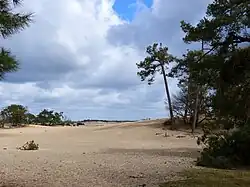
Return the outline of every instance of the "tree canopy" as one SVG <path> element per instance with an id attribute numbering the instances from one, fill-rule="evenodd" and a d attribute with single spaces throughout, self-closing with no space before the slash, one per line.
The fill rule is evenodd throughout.
<path id="1" fill-rule="evenodd" d="M 21 105 L 16 104 L 12 104 L 12 105 L 5 107 L 1 112 L 1 116 L 3 121 L 7 123 L 12 123 L 10 124 L 17 126 L 15 125 L 20 125 L 21 123 L 25 123 L 26 121 L 26 117 L 27 111 L 28 113 L 27 107 L 25 107 Z"/>
<path id="2" fill-rule="evenodd" d="M 57 112 L 53 110 L 44 109 L 40 111 L 37 115 L 30 112 L 29 113 L 28 107 L 26 107 L 22 105 L 16 104 L 11 104 L 11 105 L 4 107 L 0 112 L 0 117 L 2 126 L 4 126 L 4 124 L 9 124 L 13 126 L 18 126 L 26 124 L 36 124 L 52 126 L 56 125 L 60 125 L 65 121 L 64 119 L 63 112 Z"/>

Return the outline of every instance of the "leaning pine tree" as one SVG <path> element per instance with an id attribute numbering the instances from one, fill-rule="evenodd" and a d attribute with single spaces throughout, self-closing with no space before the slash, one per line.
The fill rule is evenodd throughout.
<path id="1" fill-rule="evenodd" d="M 4 39 L 20 31 L 29 26 L 29 24 L 31 21 L 32 14 L 30 13 L 18 13 L 13 11 L 13 8 L 17 7 L 22 2 L 19 0 L 0 0 L 0 33 L 2 37 Z M 17 71 L 19 67 L 19 64 L 15 57 L 15 56 L 12 55 L 10 51 L 6 49 L 2 46 L 0 46 L 0 79 L 1 81 L 4 77 L 6 73 L 13 72 Z"/>
<path id="2" fill-rule="evenodd" d="M 174 118 L 172 106 L 171 101 L 170 91 L 169 91 L 167 79 L 166 69 L 169 64 L 174 61 L 174 57 L 170 54 L 168 53 L 168 49 L 167 47 L 163 47 L 161 43 L 159 44 L 155 43 L 151 46 L 148 46 L 146 51 L 148 55 L 144 60 L 138 63 L 137 62 L 137 66 L 140 71 L 137 73 L 143 82 L 147 79 L 148 84 L 150 85 L 154 82 L 155 76 L 155 75 L 158 71 L 163 77 L 167 98 L 168 107 L 172 125 L 173 128 L 174 122 Z"/>

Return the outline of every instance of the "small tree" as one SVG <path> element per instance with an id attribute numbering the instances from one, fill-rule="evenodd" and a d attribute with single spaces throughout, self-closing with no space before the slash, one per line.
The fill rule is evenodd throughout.
<path id="1" fill-rule="evenodd" d="M 37 116 L 37 121 L 42 124 L 45 125 L 57 125 L 61 123 L 62 123 L 63 117 L 63 112 L 56 112 L 52 110 L 45 109 L 41 111 Z"/>
<path id="2" fill-rule="evenodd" d="M 38 122 L 42 124 L 43 125 L 48 125 L 46 124 L 50 125 L 53 118 L 53 113 L 52 109 L 51 111 L 47 109 L 45 109 L 41 111 L 37 116 L 37 118 Z"/>
<path id="3" fill-rule="evenodd" d="M 12 104 L 12 105 L 5 107 L 1 112 L 2 119 L 3 119 L 5 123 L 11 123 L 11 124 L 16 126 L 26 122 L 26 116 L 28 111 L 27 107 L 21 106 L 23 105 Z"/>
<path id="4" fill-rule="evenodd" d="M 174 115 L 182 118 L 185 125 L 189 123 L 188 116 L 189 118 L 192 114 L 192 110 L 190 104 L 191 104 L 189 100 L 188 93 L 186 87 L 180 87 L 180 91 L 176 94 L 172 96 L 172 106 Z M 167 101 L 166 100 L 165 102 L 167 110 L 168 108 L 169 110 Z"/>
<path id="5" fill-rule="evenodd" d="M 144 81 L 147 79 L 148 84 L 150 85 L 154 82 L 155 78 L 155 75 L 158 71 L 163 76 L 165 87 L 167 98 L 167 102 L 169 107 L 169 112 L 172 124 L 173 126 L 174 122 L 174 118 L 172 106 L 171 102 L 171 98 L 169 90 L 167 81 L 166 74 L 167 65 L 170 65 L 168 64 L 174 61 L 174 60 L 173 56 L 168 53 L 168 49 L 167 47 L 163 47 L 161 43 L 159 44 L 155 43 L 151 46 L 148 46 L 146 50 L 148 54 L 148 56 L 142 61 L 138 63 L 137 64 L 138 69 L 141 70 L 137 73 L 139 77 L 140 75 L 141 80 Z"/>
<path id="6" fill-rule="evenodd" d="M 54 114 L 52 122 L 54 124 L 61 124 L 63 120 L 63 116 L 64 118 L 63 113 L 64 112 L 54 112 Z"/>
<path id="7" fill-rule="evenodd" d="M 37 122 L 37 118 L 34 114 L 30 113 L 27 113 L 26 116 L 26 123 L 29 124 L 35 124 Z"/>
<path id="8" fill-rule="evenodd" d="M 173 111 L 175 115 L 182 118 L 184 123 L 184 124 L 191 125 L 191 122 L 193 122 L 193 118 L 195 109 L 196 95 L 195 91 L 193 92 L 190 91 L 195 89 L 188 88 L 192 86 L 191 85 L 185 84 L 179 84 L 179 88 L 180 88 L 179 92 L 172 97 L 172 103 Z M 196 120 L 196 125 L 195 127 L 202 122 L 207 119 L 210 119 L 211 116 L 210 111 L 210 98 L 204 86 L 200 93 L 199 97 L 198 110 L 198 117 Z"/>

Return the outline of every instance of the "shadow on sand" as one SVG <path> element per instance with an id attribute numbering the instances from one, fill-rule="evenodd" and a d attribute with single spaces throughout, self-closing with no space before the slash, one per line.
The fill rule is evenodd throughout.
<path id="1" fill-rule="evenodd" d="M 105 151 L 104 152 L 104 153 L 109 154 L 132 154 L 136 155 L 140 154 L 144 154 L 152 156 L 162 156 L 177 157 L 196 158 L 198 157 L 200 153 L 199 154 L 200 149 L 194 148 L 181 148 L 163 149 L 126 149 L 114 148 L 110 148 Z"/>

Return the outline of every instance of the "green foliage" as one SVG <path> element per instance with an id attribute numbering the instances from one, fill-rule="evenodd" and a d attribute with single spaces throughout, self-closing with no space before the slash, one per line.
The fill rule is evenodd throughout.
<path id="1" fill-rule="evenodd" d="M 11 55 L 10 51 L 8 51 L 3 48 L 2 47 L 0 54 L 0 79 L 1 81 L 4 77 L 5 73 L 7 73 L 14 72 L 18 70 L 19 64 L 15 58 L 15 57 Z"/>
<path id="2" fill-rule="evenodd" d="M 9 37 L 10 36 L 20 31 L 29 26 L 29 24 L 31 21 L 32 14 L 30 13 L 18 13 L 12 9 L 19 5 L 20 5 L 20 0 L 13 0 L 12 2 L 9 0 L 0 0 L 0 33 L 3 38 Z M 0 59 L 0 80 L 4 79 L 5 74 L 10 72 L 14 72 L 18 70 L 19 64 L 16 59 L 13 55 L 11 55 L 10 51 L 5 49 L 1 46 Z"/>
<path id="3" fill-rule="evenodd" d="M 173 95 L 173 110 L 177 116 L 183 117 L 185 123 L 190 123 L 190 124 L 194 121 L 195 111 L 197 111 L 196 116 L 195 125 L 193 125 L 193 129 L 202 121 L 208 118 L 211 118 L 211 112 L 210 108 L 211 102 L 209 98 L 209 94 L 208 89 L 209 91 L 208 83 L 201 79 L 206 71 L 202 72 L 203 66 L 202 62 L 197 63 L 203 57 L 204 53 L 200 50 L 192 50 L 194 51 L 189 51 L 180 58 L 176 58 L 175 62 L 177 62 L 172 68 L 168 76 L 178 78 L 179 82 L 178 86 L 181 90 L 175 95 Z M 207 76 L 204 76 L 207 82 Z M 199 100 L 196 102 L 197 98 Z M 199 118 L 202 116 L 202 119 Z M 207 56 L 204 57 L 208 58 Z"/>
<path id="4" fill-rule="evenodd" d="M 41 123 L 43 125 L 50 125 L 48 126 L 54 125 L 58 125 L 62 123 L 63 121 L 63 112 L 56 112 L 52 110 L 45 109 L 43 110 L 37 115 L 37 119 L 38 123 Z"/>
<path id="5" fill-rule="evenodd" d="M 192 78 L 193 82 L 198 85 L 206 85 L 210 92 L 210 98 L 211 104 L 210 108 L 219 123 L 223 123 L 228 127 L 233 127 L 233 125 L 244 125 L 248 120 L 250 116 L 249 111 L 250 105 L 249 101 L 250 81 L 250 69 L 249 65 L 250 53 L 250 47 L 246 42 L 250 43 L 249 26 L 250 26 L 249 17 L 250 8 L 248 0 L 228 1 L 230 0 L 221 1 L 215 0 L 208 6 L 206 15 L 197 25 L 193 26 L 189 23 L 181 22 L 182 29 L 186 34 L 184 41 L 188 43 L 203 41 L 206 47 L 210 49 L 208 52 L 195 59 L 194 58 L 188 59 L 189 56 L 193 57 L 193 55 L 189 52 L 183 59 L 179 60 L 177 65 L 172 69 L 172 74 L 177 75 L 189 74 Z M 242 43 L 246 43 L 245 47 L 239 47 L 237 46 Z"/>
<path id="6" fill-rule="evenodd" d="M 165 69 L 168 64 L 174 61 L 174 57 L 168 53 L 168 49 L 167 47 L 163 47 L 161 43 L 160 45 L 156 43 L 155 42 L 152 46 L 148 46 L 146 50 L 146 51 L 148 55 L 144 60 L 136 64 L 138 68 L 140 71 L 137 73 L 143 82 L 144 81 L 147 79 L 149 85 L 150 85 L 154 82 L 155 76 L 155 75 L 158 71 L 161 75 L 163 73 L 162 68 L 163 66 L 164 68 Z"/>
<path id="7" fill-rule="evenodd" d="M 37 123 L 37 119 L 36 115 L 35 115 L 31 113 L 27 113 L 26 116 L 26 123 L 29 124 L 33 124 Z"/>
<path id="8" fill-rule="evenodd" d="M 196 74 L 196 82 L 202 84 L 206 83 L 213 87 L 218 88 L 218 82 L 220 82 L 221 76 L 223 73 L 225 78 L 234 78 L 229 75 L 225 77 L 229 71 L 235 71 L 233 67 L 234 63 L 229 63 L 227 58 L 231 58 L 235 53 L 235 51 L 240 50 L 237 46 L 242 43 L 250 42 L 249 25 L 250 27 L 249 16 L 250 8 L 248 0 L 240 0 L 234 1 L 228 0 L 222 1 L 218 0 L 214 0 L 207 8 L 206 16 L 202 19 L 200 21 L 197 25 L 193 26 L 189 23 L 182 21 L 181 26 L 185 34 L 184 41 L 188 43 L 197 42 L 203 41 L 206 48 L 209 48 L 208 52 L 202 55 L 198 60 L 194 61 L 194 67 L 202 72 L 198 77 Z M 239 59 L 232 61 L 237 62 L 242 65 L 241 66 L 244 70 L 244 65 L 240 63 Z M 224 68 L 230 64 L 231 64 L 231 68 Z M 180 70 L 181 68 L 177 66 L 177 70 Z M 180 67 L 183 63 L 180 63 Z"/>
<path id="9" fill-rule="evenodd" d="M 242 49 L 237 49 L 234 53 L 231 58 L 230 57 L 223 66 L 221 72 L 220 77 L 220 81 L 218 84 L 219 89 L 217 93 L 214 98 L 214 107 L 218 115 L 222 117 L 222 119 L 227 121 L 229 124 L 238 126 L 248 123 L 250 115 L 250 110 L 249 112 L 250 104 L 250 75 L 250 47 Z"/>
<path id="10" fill-rule="evenodd" d="M 250 147 L 250 127 L 248 123 L 246 126 L 234 130 L 221 132 L 204 134 L 201 138 L 198 139 L 198 144 L 203 144 L 205 147 L 202 152 L 198 160 L 197 164 L 201 166 L 215 167 L 224 169 L 227 168 L 231 168 L 239 166 L 250 166 L 250 159 L 249 155 Z"/>
<path id="11" fill-rule="evenodd" d="M 14 0 L 12 4 L 10 1 L 11 0 L 0 0 L 0 11 L 1 9 L 0 17 L 0 21 L 1 27 L 0 32 L 3 38 L 4 37 L 5 38 L 16 33 L 25 28 L 29 26 L 29 24 L 31 21 L 32 14 L 30 13 L 15 13 L 17 12 L 12 9 L 19 5 L 21 1 L 19 0 Z"/>
<path id="12" fill-rule="evenodd" d="M 144 60 L 139 63 L 137 63 L 137 67 L 142 71 L 138 72 L 138 76 L 140 76 L 142 81 L 145 81 L 148 77 L 148 83 L 149 85 L 153 83 L 155 77 L 155 73 L 158 72 L 163 73 L 162 70 L 162 66 L 164 66 L 168 64 L 173 60 L 172 56 L 168 54 L 168 49 L 167 47 L 163 47 L 161 43 L 159 47 L 158 48 L 158 44 L 156 43 L 151 46 L 148 46 L 146 52 L 147 52 L 149 56 L 147 56 Z"/>
<path id="13" fill-rule="evenodd" d="M 249 121 L 250 117 L 250 46 L 249 47 L 250 37 L 249 31 L 250 27 L 250 0 L 239 0 L 235 1 L 229 0 L 215 0 L 208 5 L 205 17 L 201 19 L 196 26 L 181 20 L 181 27 L 185 34 L 184 42 L 189 43 L 193 43 L 202 42 L 202 48 L 207 51 L 189 51 L 181 58 L 176 60 L 177 64 L 172 69 L 169 76 L 179 78 L 180 84 L 199 85 L 208 90 L 207 94 L 205 94 L 205 98 L 208 103 L 205 108 L 211 115 L 214 120 L 213 123 L 218 127 L 230 129 L 237 127 L 236 131 L 231 131 L 219 133 L 204 131 L 204 136 L 198 141 L 203 143 L 205 146 L 198 161 L 199 165 L 223 168 L 231 167 L 241 165 L 250 165 L 250 161 L 248 156 L 250 141 L 250 125 Z M 209 127 L 213 127 L 210 122 Z"/>
<path id="14" fill-rule="evenodd" d="M 33 114 L 28 111 L 27 107 L 22 106 L 22 105 L 13 104 L 11 105 L 6 107 L 0 112 L 1 122 L 1 126 L 4 127 L 4 124 L 9 123 L 13 125 L 30 124 L 35 124 L 39 123 L 42 125 L 60 125 L 63 123 L 64 115 L 63 117 L 63 112 L 56 112 L 52 110 L 45 109 L 40 112 L 37 116 Z"/>
<path id="15" fill-rule="evenodd" d="M 27 107 L 22 106 L 22 105 L 13 104 L 11 105 L 6 107 L 0 112 L 2 120 L 6 123 L 11 123 L 13 125 L 19 125 L 26 122 L 26 115 L 28 111 Z"/>
<path id="16" fill-rule="evenodd" d="M 177 62 L 175 66 L 173 66 L 168 76 L 172 77 L 179 78 L 180 82 L 180 84 L 190 81 L 196 82 L 195 79 L 199 74 L 201 65 L 197 63 L 202 56 L 203 56 L 203 52 L 200 50 L 194 50 L 192 51 L 188 51 L 187 54 L 183 54 L 182 58 L 175 58 L 175 62 Z"/>
<path id="17" fill-rule="evenodd" d="M 181 23 L 181 28 L 186 34 L 184 41 L 188 43 L 193 42 L 201 41 L 202 40 L 213 47 L 223 47 L 224 49 L 228 49 L 229 45 L 233 43 L 236 44 L 244 42 L 250 42 L 250 38 L 248 31 L 250 24 L 250 11 L 249 0 L 239 0 L 235 1 L 227 0 L 222 1 L 220 0 L 214 0 L 207 8 L 206 16 L 202 19 L 200 21 L 196 26 L 192 26 L 192 25 L 183 21 Z"/>
<path id="18" fill-rule="evenodd" d="M 34 142 L 34 140 L 32 140 L 27 142 L 22 146 L 17 148 L 17 149 L 22 150 L 38 150 L 39 149 L 39 145 Z"/>

